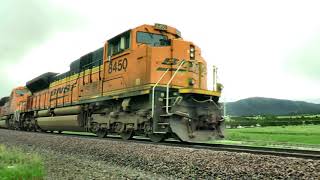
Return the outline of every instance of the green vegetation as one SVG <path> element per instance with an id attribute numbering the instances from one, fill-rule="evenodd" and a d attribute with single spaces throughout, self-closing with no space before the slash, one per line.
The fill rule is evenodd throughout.
<path id="1" fill-rule="evenodd" d="M 307 147 L 311 147 L 320 148 L 320 125 L 303 125 L 299 126 L 287 126 L 265 127 L 246 128 L 232 129 L 225 129 L 226 139 L 223 141 L 226 143 L 237 143 L 253 145 L 278 145 L 293 146 L 300 147 L 298 146 Z"/>
<path id="2" fill-rule="evenodd" d="M 0 146 L 0 176 L 1 180 L 23 179 L 43 179 L 44 173 L 44 169 L 43 164 L 39 156 L 35 154 L 24 153 L 20 150 L 15 148 L 6 148 L 5 146 L 1 145 Z"/>
<path id="3" fill-rule="evenodd" d="M 314 115 L 284 116 L 274 116 L 268 115 L 270 116 L 260 116 L 240 117 L 227 117 L 226 120 L 226 125 L 232 128 L 239 126 L 257 126 L 255 125 L 264 126 L 282 126 L 295 125 L 299 125 L 316 124 L 316 125 L 320 124 L 320 115 Z"/>

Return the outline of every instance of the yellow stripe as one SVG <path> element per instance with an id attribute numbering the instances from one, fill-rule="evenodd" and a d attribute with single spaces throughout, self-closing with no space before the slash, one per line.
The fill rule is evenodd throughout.
<path id="1" fill-rule="evenodd" d="M 75 80 L 78 78 L 79 74 L 80 73 L 72 75 L 70 77 L 70 81 Z"/>
<path id="2" fill-rule="evenodd" d="M 179 88 L 179 93 L 183 94 L 184 93 L 189 93 L 202 94 L 214 96 L 219 96 L 219 97 L 221 96 L 221 92 L 208 90 L 200 89 L 184 88 L 180 89 Z"/>
<path id="3" fill-rule="evenodd" d="M 84 74 L 87 75 L 91 74 L 91 69 L 87 69 L 87 71 L 86 69 Z"/>
<path id="4" fill-rule="evenodd" d="M 91 69 L 86 70 L 76 74 L 74 74 L 65 78 L 61 80 L 56 81 L 51 83 L 49 87 L 51 88 L 55 86 L 61 85 L 61 84 L 69 82 L 75 80 L 84 76 L 84 74 L 87 75 L 99 72 L 99 66 L 92 68 L 92 72 Z M 103 65 L 100 66 L 100 71 L 103 71 Z"/>
<path id="5" fill-rule="evenodd" d="M 151 92 L 151 88 L 156 84 L 150 84 L 146 85 L 137 87 L 133 87 L 124 89 L 116 90 L 103 93 L 103 96 L 114 96 L 111 98 L 115 99 L 119 98 L 119 94 L 128 93 L 136 91 L 140 91 L 141 96 L 142 95 L 144 94 L 148 94 Z M 216 96 L 220 97 L 221 96 L 221 92 L 208 90 L 200 89 L 185 88 L 179 87 L 174 87 L 179 89 L 179 93 L 183 94 L 186 93 L 204 94 L 205 95 Z M 94 95 L 96 96 L 92 96 L 84 99 L 94 99 L 102 96 L 98 95 L 99 96 Z M 164 85 L 160 85 L 157 87 L 167 87 Z"/>
<path id="6" fill-rule="evenodd" d="M 150 89 L 156 84 L 149 84 L 145 85 L 136 87 L 127 88 L 118 90 L 111 91 L 103 93 L 103 96 L 118 95 L 116 94 L 127 93 L 134 91 L 142 91 L 139 93 L 143 94 L 147 94 L 150 93 Z M 171 86 L 172 88 L 176 88 L 178 89 L 183 87 L 177 86 Z M 156 87 L 166 87 L 166 85 L 159 85 Z"/>
<path id="7" fill-rule="evenodd" d="M 92 73 L 96 73 L 99 72 L 99 66 L 96 66 L 98 67 L 94 67 L 92 70 Z M 100 70 L 102 70 L 102 66 L 100 66 Z"/>

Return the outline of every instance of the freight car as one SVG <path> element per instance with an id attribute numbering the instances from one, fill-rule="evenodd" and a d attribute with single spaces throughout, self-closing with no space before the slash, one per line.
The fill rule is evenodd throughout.
<path id="1" fill-rule="evenodd" d="M 216 68 L 213 69 L 213 90 L 207 90 L 207 65 L 201 54 L 200 48 L 193 43 L 182 39 L 181 34 L 177 29 L 163 24 L 142 25 L 124 32 L 106 41 L 104 46 L 79 58 L 71 63 L 69 71 L 61 74 L 49 72 L 27 82 L 25 86 L 14 89 L 9 98 L 2 99 L 1 108 L 1 121 L 0 126 L 11 129 L 42 131 L 80 131 L 96 133 L 100 137 L 105 137 L 109 134 L 118 134 L 124 139 L 129 139 L 136 135 L 149 137 L 153 141 L 158 142 L 170 137 L 189 142 L 223 138 L 223 120 L 221 107 L 218 101 L 221 94 L 222 85 L 217 82 Z"/>

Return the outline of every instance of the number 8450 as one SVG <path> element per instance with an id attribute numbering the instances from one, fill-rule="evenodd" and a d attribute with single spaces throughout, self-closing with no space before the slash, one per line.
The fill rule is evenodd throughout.
<path id="1" fill-rule="evenodd" d="M 110 74 L 110 73 L 124 70 L 125 72 L 126 70 L 128 65 L 128 61 L 127 58 L 123 58 L 125 59 L 113 60 L 112 59 L 109 63 L 108 73 Z"/>

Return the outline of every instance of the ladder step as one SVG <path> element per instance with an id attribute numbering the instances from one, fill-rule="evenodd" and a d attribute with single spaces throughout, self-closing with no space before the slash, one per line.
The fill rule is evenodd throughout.
<path id="1" fill-rule="evenodd" d="M 152 133 L 159 134 L 166 134 L 168 132 L 163 132 L 159 131 L 161 132 L 154 132 Z"/>
<path id="2" fill-rule="evenodd" d="M 171 108 L 173 106 L 164 106 L 161 108 L 166 108 L 167 107 Z"/>
<path id="3" fill-rule="evenodd" d="M 161 122 L 156 124 L 160 125 L 169 125 L 169 123 L 163 122 Z"/>
<path id="4" fill-rule="evenodd" d="M 171 112 L 170 114 L 163 114 L 159 116 L 161 117 L 168 117 L 172 116 Z"/>

